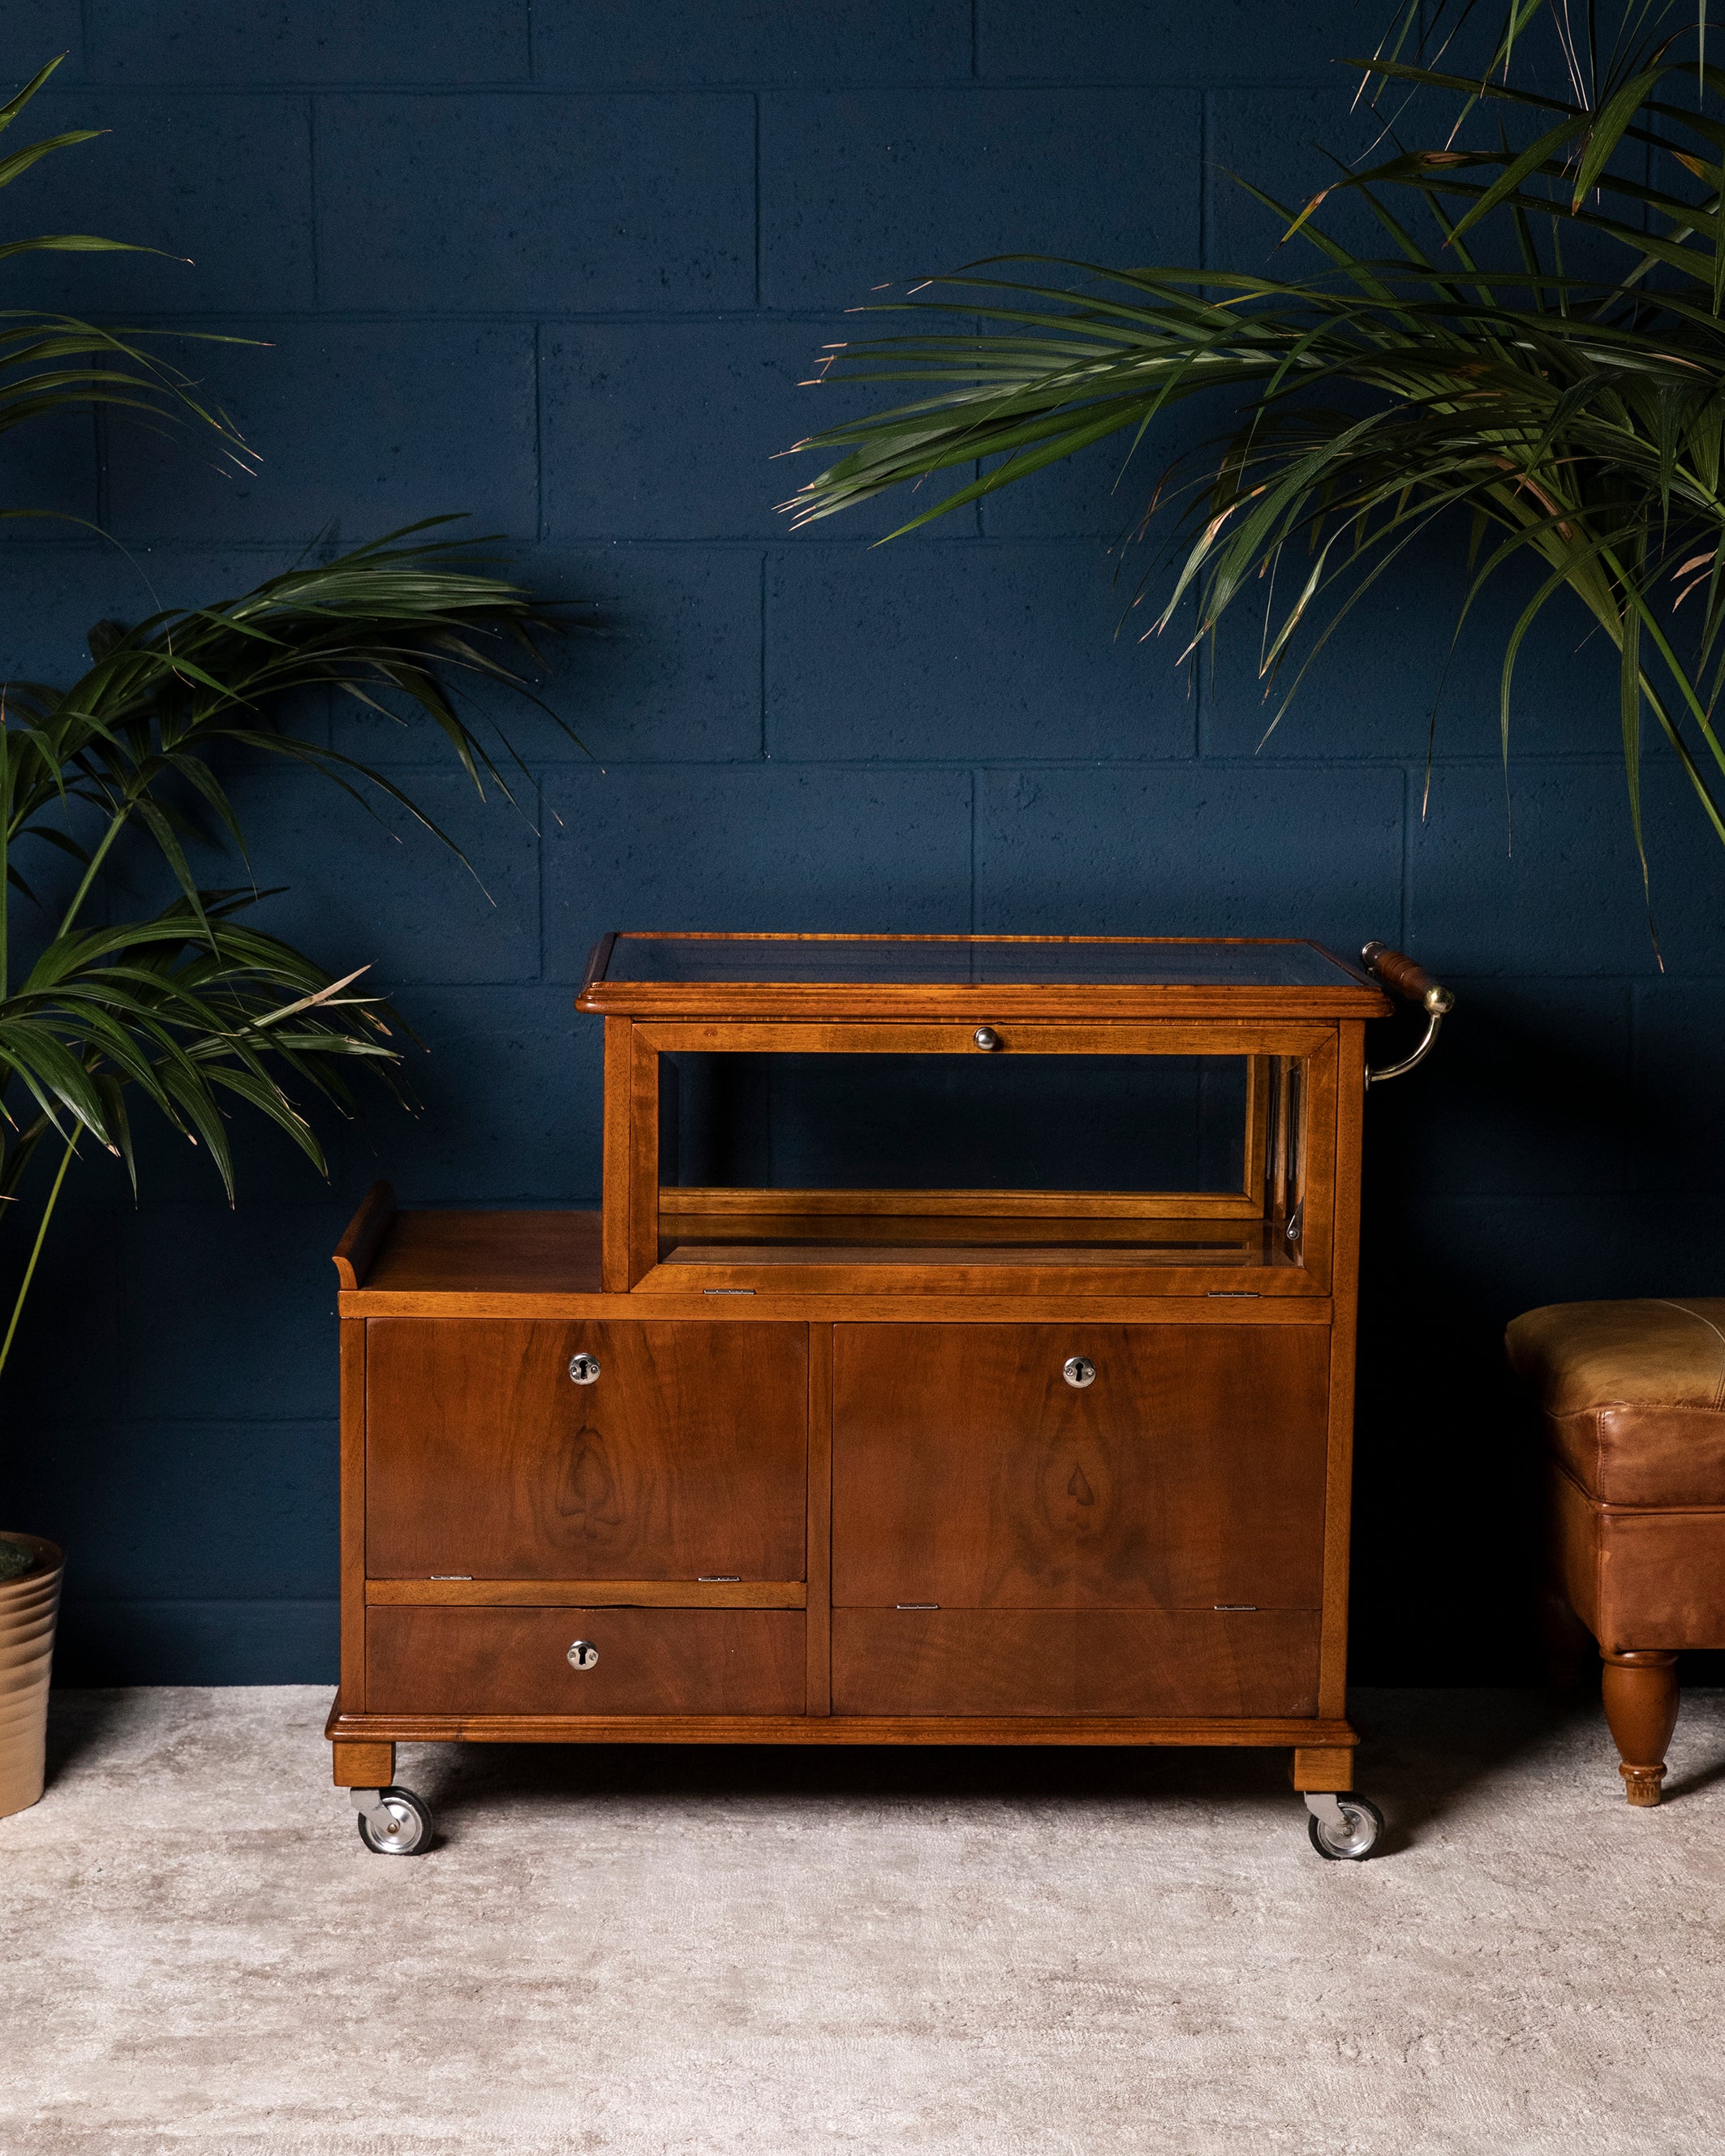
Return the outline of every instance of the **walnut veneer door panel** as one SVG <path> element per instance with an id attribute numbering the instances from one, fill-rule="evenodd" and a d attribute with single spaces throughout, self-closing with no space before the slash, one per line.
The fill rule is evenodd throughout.
<path id="1" fill-rule="evenodd" d="M 804 1617 L 800 1611 L 414 1607 L 374 1609 L 367 1613 L 367 1700 L 373 1712 L 473 1714 L 801 1714 L 805 1697 Z M 579 1639 L 598 1650 L 590 1667 L 577 1669 L 567 1650 Z"/>
<path id="2" fill-rule="evenodd" d="M 367 1563 L 371 1577 L 674 1580 L 716 1575 L 784 1581 L 804 1576 L 808 1333 L 802 1324 L 372 1319 L 367 1347 Z M 573 1383 L 568 1365 L 578 1351 L 597 1359 L 601 1373 L 593 1383 Z"/>
<path id="3" fill-rule="evenodd" d="M 1298 1716 L 1316 1713 L 1320 1618 L 1317 1611 L 1257 1612 L 950 1609 L 935 1611 L 856 1609 L 834 1611 L 832 1700 L 834 1714 L 901 1715 Z"/>
<path id="4" fill-rule="evenodd" d="M 1321 1601 L 1328 1366 L 1328 1330 L 1316 1325 L 1099 1326 L 1080 1320 L 1058 1325 L 841 1325 L 834 1329 L 833 1603 L 850 1607 L 929 1602 L 945 1608 L 1210 1609 L 1221 1603 L 1309 1609 Z M 1095 1381 L 1080 1390 L 1065 1380 L 1062 1367 L 1075 1356 L 1095 1364 Z"/>

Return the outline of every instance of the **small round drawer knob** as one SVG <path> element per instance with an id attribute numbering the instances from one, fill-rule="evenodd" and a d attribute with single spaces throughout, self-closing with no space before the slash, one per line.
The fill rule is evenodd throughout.
<path id="1" fill-rule="evenodd" d="M 572 1642 L 567 1650 L 567 1659 L 572 1666 L 579 1671 L 589 1670 L 595 1666 L 598 1658 L 598 1650 L 593 1643 L 587 1640 L 578 1639 Z"/>
<path id="2" fill-rule="evenodd" d="M 1095 1381 L 1097 1368 L 1092 1361 L 1084 1356 L 1074 1356 L 1065 1360 L 1062 1373 L 1066 1382 L 1076 1389 L 1086 1389 Z"/>
<path id="3" fill-rule="evenodd" d="M 572 1357 L 568 1368 L 569 1377 L 576 1384 L 587 1385 L 595 1383 L 601 1374 L 601 1365 L 595 1357 L 584 1352 L 578 1352 Z"/>
<path id="4" fill-rule="evenodd" d="M 993 1028 L 983 1026 L 975 1031 L 973 1037 L 977 1049 L 987 1051 L 998 1050 L 1002 1045 L 1000 1036 Z"/>

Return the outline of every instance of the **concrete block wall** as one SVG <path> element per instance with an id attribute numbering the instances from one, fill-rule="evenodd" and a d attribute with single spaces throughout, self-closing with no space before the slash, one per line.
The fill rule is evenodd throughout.
<path id="1" fill-rule="evenodd" d="M 141 1202 L 91 1166 L 57 1229 L 11 1389 L 8 1512 L 72 1548 L 64 1674 L 118 1681 L 321 1679 L 335 1667 L 332 1245 L 365 1183 L 384 1173 L 410 1203 L 593 1204 L 598 1193 L 598 1038 L 570 1000 L 593 937 L 619 925 L 1307 933 L 1348 949 L 1375 934 L 1419 952 L 1462 997 L 1437 1063 L 1372 1101 L 1356 1667 L 1366 1677 L 1494 1681 L 1520 1669 L 1533 1528 L 1497 1335 L 1517 1308 L 1566 1296 L 1716 1291 L 1725 862 L 1666 766 L 1648 775 L 1665 972 L 1653 961 L 1630 840 L 1609 664 L 1573 623 L 1523 658 L 1509 847 L 1495 710 L 1499 610 L 1453 663 L 1425 801 L 1428 716 L 1459 591 L 1455 561 L 1435 551 L 1353 624 L 1267 743 L 1248 630 L 1212 665 L 1116 633 L 1123 598 L 1106 548 L 1139 499 L 1102 454 L 884 549 L 884 513 L 791 532 L 774 510 L 800 473 L 773 456 L 857 393 L 798 386 L 879 285 L 1009 249 L 1256 267 L 1274 259 L 1275 225 L 1232 185 L 1230 168 L 1296 198 L 1326 174 L 1313 141 L 1353 148 L 1349 79 L 1330 64 L 1376 35 L 1351 0 L 826 0 L 467 1 L 31 0 L 7 12 L 0 73 L 20 80 L 56 49 L 69 58 L 23 126 L 107 128 L 7 192 L 10 229 L 95 229 L 181 256 L 8 264 L 8 300 L 259 341 L 180 350 L 260 452 L 254 479 L 221 475 L 201 444 L 116 424 L 65 426 L 12 453 L 8 489 L 102 527 L 13 526 L 0 549 L 0 672 L 69 680 L 90 622 L 239 590 L 318 541 L 350 542 L 448 510 L 506 538 L 531 583 L 599 604 L 612 634 L 558 654 L 550 690 L 588 752 L 530 717 L 515 723 L 534 776 L 521 812 L 475 802 L 429 737 L 337 713 L 337 739 L 388 766 L 470 849 L 477 880 L 423 835 L 281 771 L 243 781 L 259 880 L 291 886 L 273 918 L 342 970 L 369 959 L 422 1038 L 417 1118 L 377 1102 L 359 1126 L 330 1122 L 331 1186 L 267 1135 L 238 1132 L 242 1191 L 230 1211 L 203 1161 L 151 1136 Z"/>

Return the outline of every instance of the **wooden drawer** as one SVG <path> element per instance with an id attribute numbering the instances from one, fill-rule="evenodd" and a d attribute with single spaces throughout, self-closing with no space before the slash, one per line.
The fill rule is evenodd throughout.
<path id="1" fill-rule="evenodd" d="M 781 1715 L 803 1712 L 805 1697 L 804 1620 L 802 1611 L 629 1609 L 526 1609 L 419 1607 L 372 1609 L 367 1616 L 367 1706 L 371 1712 L 507 1714 L 656 1714 Z M 578 1671 L 567 1656 L 578 1639 L 598 1650 L 593 1666 Z"/>
<path id="2" fill-rule="evenodd" d="M 839 1325 L 834 1328 L 833 1602 L 846 1607 L 935 1603 L 945 1609 L 1192 1609 L 1243 1602 L 1281 1609 L 1313 1608 L 1321 1600 L 1329 1366 L 1328 1328 L 1315 1325 L 1096 1326 L 1081 1318 L 1059 1325 Z M 1081 1390 L 1065 1380 L 1062 1367 L 1074 1356 L 1095 1364 L 1095 1380 Z"/>
<path id="3" fill-rule="evenodd" d="M 1301 1716 L 1317 1712 L 1319 1617 L 1311 1611 L 1214 1612 L 836 1609 L 832 1619 L 832 1709 L 834 1715 Z"/>
<path id="4" fill-rule="evenodd" d="M 366 1518 L 367 1573 L 372 1577 L 694 1580 L 706 1575 L 784 1580 L 804 1577 L 808 1334 L 803 1324 L 605 1322 L 602 1323 L 385 1318 L 368 1321 L 366 1350 Z M 588 1385 L 572 1383 L 568 1366 L 578 1352 L 596 1358 L 601 1374 Z"/>

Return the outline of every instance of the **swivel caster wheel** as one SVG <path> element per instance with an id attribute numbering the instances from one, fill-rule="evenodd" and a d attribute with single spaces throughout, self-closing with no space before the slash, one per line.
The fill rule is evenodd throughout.
<path id="1" fill-rule="evenodd" d="M 375 1853 L 404 1856 L 425 1853 L 431 1842 L 432 1819 L 429 1808 L 416 1794 L 403 1787 L 393 1786 L 376 1789 L 353 1789 L 351 1794 L 357 1812 L 359 1836 L 367 1849 Z"/>
<path id="2" fill-rule="evenodd" d="M 1381 1811 L 1371 1800 L 1358 1794 L 1307 1793 L 1304 1799 L 1309 1813 L 1308 1829 L 1311 1843 L 1320 1856 L 1328 1861 L 1363 1861 L 1371 1855 L 1382 1834 L 1384 1823 Z"/>

